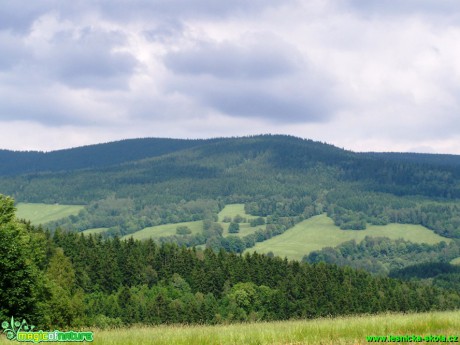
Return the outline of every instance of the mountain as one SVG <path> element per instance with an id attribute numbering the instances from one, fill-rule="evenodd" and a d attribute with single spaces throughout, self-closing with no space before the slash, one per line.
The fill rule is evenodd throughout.
<path id="1" fill-rule="evenodd" d="M 84 222 L 75 228 L 94 227 L 113 227 L 113 215 L 120 215 L 121 234 L 129 233 L 144 226 L 201 219 L 207 214 L 216 212 L 228 203 L 244 203 L 253 215 L 266 216 L 276 214 L 283 217 L 306 216 L 327 211 L 336 224 L 345 229 L 364 229 L 367 223 L 384 224 L 391 221 L 426 225 L 444 236 L 455 237 L 460 236 L 460 231 L 457 218 L 460 212 L 454 201 L 460 197 L 460 177 L 459 156 L 445 155 L 432 155 L 356 153 L 318 142 L 285 135 L 260 135 L 251 137 L 196 140 L 162 139 L 135 139 L 46 153 L 3 151 L 1 164 L 0 193 L 11 195 L 18 201 L 88 205 L 84 214 L 106 214 L 99 221 Z M 197 206 L 199 200 L 206 201 Z"/>
<path id="2" fill-rule="evenodd" d="M 10 176 L 30 173 L 68 171 L 75 170 L 100 168 L 151 157 L 154 157 L 200 145 L 203 140 L 168 139 L 154 138 L 144 138 L 140 139 L 130 139 L 119 141 L 48 152 L 28 151 L 24 152 L 20 151 L 0 150 L 0 176 Z"/>

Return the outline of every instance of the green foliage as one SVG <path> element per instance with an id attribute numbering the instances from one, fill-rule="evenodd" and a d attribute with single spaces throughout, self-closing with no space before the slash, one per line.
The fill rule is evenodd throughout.
<path id="1" fill-rule="evenodd" d="M 222 226 L 208 218 L 202 223 L 209 239 L 214 239 L 217 245 L 230 251 L 206 249 L 199 251 L 166 243 L 160 245 L 151 240 L 143 241 L 128 240 L 120 241 L 118 237 L 104 239 L 99 235 L 84 235 L 56 230 L 51 238 L 40 229 L 26 224 L 22 227 L 14 221 L 14 216 L 9 223 L 2 225 L 0 234 L 8 237 L 8 243 L 15 244 L 14 248 L 6 247 L 5 254 L 15 248 L 14 261 L 2 252 L 0 261 L 8 275 L 1 275 L 2 315 L 21 313 L 47 327 L 56 326 L 66 328 L 93 325 L 104 327 L 135 324 L 189 323 L 210 324 L 236 321 L 275 320 L 396 311 L 422 311 L 460 307 L 460 295 L 454 291 L 447 292 L 432 286 L 372 276 L 364 272 L 321 263 L 313 265 L 294 262 L 258 254 L 239 255 L 246 245 L 239 236 L 222 237 Z M 289 217 L 279 217 L 277 222 L 267 225 L 281 225 Z M 34 277 L 45 277 L 44 284 L 37 280 L 32 284 Z M 31 243 L 44 251 L 32 250 Z"/>
<path id="2" fill-rule="evenodd" d="M 62 248 L 57 248 L 54 254 L 51 258 L 45 273 L 46 282 L 48 290 L 49 297 L 46 303 L 44 315 L 45 319 L 44 324 L 49 327 L 62 327 L 67 328 L 78 323 L 81 319 L 83 315 L 83 290 L 77 288 L 76 281 L 75 271 L 71 262 L 64 254 Z"/>
<path id="3" fill-rule="evenodd" d="M 216 252 L 208 248 L 203 252 L 192 249 L 181 248 L 170 244 L 157 245 L 152 241 L 123 241 L 108 239 L 104 241 L 99 237 L 88 237 L 67 233 L 60 233 L 54 237 L 57 244 L 63 247 L 65 253 L 71 260 L 75 268 L 77 285 L 85 288 L 85 318 L 89 324 L 106 316 L 108 324 L 119 319 L 125 324 L 138 323 L 212 323 L 228 321 L 275 320 L 297 317 L 315 317 L 319 316 L 377 312 L 385 310 L 397 311 L 426 310 L 434 308 L 449 308 L 460 305 L 459 294 L 451 295 L 435 288 L 412 283 L 404 283 L 385 278 L 375 278 L 364 272 L 322 264 L 308 265 L 256 254 L 242 256 L 222 251 Z M 243 247 L 239 237 L 231 236 L 219 241 L 220 245 L 239 253 Z M 209 232 L 217 223 L 210 222 L 207 226 Z"/>
<path id="4" fill-rule="evenodd" d="M 406 241 L 402 239 L 377 238 L 365 237 L 364 240 L 358 243 L 354 240 L 345 242 L 333 248 L 327 247 L 321 250 L 312 252 L 304 257 L 303 261 L 311 263 L 325 262 L 342 266 L 348 266 L 359 269 L 363 269 L 374 274 L 387 275 L 390 273 L 396 277 L 401 277 L 405 274 L 403 268 L 416 264 L 420 264 L 424 267 L 433 268 L 432 263 L 439 262 L 447 264 L 453 258 L 460 255 L 460 246 L 456 241 L 449 244 L 443 242 L 431 245 L 424 243 L 419 244 Z M 398 272 L 402 270 L 398 276 L 393 272 Z"/>
<path id="5" fill-rule="evenodd" d="M 0 195 L 0 225 L 5 225 L 12 222 L 13 218 L 14 218 L 15 214 L 14 200 L 8 196 Z"/>
<path id="6" fill-rule="evenodd" d="M 257 217 L 259 218 L 251 219 L 250 222 L 250 226 L 252 227 L 256 227 L 261 225 L 265 225 L 265 219 L 262 217 Z"/>
<path id="7" fill-rule="evenodd" d="M 188 226 L 178 226 L 176 229 L 176 234 L 181 235 L 187 235 L 192 233 L 192 232 Z"/>
<path id="8" fill-rule="evenodd" d="M 14 199 L 0 195 L 0 308 L 0 317 L 12 316 L 21 317 L 29 320 L 35 319 L 38 324 L 42 319 L 41 313 L 42 299 L 46 291 L 43 280 L 39 279 L 41 274 L 40 269 L 46 265 L 47 259 L 47 248 L 48 242 L 42 230 L 33 230 L 30 225 L 17 222 L 15 216 Z"/>
<path id="9" fill-rule="evenodd" d="M 240 226 L 238 222 L 232 222 L 229 224 L 228 231 L 228 232 L 234 234 L 234 233 L 238 233 L 240 229 Z"/>

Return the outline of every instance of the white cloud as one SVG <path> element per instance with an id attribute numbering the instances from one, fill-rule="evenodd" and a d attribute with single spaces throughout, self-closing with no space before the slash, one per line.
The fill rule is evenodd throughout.
<path id="1" fill-rule="evenodd" d="M 64 3 L 53 0 L 38 2 L 6 1 L 0 14 L 0 94 L 0 124 L 10 132 L 4 148 L 59 148 L 129 137 L 153 136 L 190 137 L 208 137 L 265 133 L 286 133 L 328 142 L 355 150 L 428 150 L 460 154 L 458 134 L 460 127 L 460 74 L 459 21 L 460 5 L 456 1 L 412 0 L 399 4 L 388 1 L 323 0 L 301 1 L 252 1 L 217 2 L 208 0 L 178 1 L 126 0 Z M 30 133 L 26 141 L 19 133 Z"/>

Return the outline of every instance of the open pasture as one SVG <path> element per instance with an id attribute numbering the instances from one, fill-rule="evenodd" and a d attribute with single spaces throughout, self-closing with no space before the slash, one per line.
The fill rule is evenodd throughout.
<path id="1" fill-rule="evenodd" d="M 151 238 L 157 238 L 174 235 L 176 234 L 176 230 L 178 226 L 187 226 L 191 230 L 192 234 L 199 233 L 203 231 L 203 221 L 193 221 L 191 222 L 172 223 L 149 227 L 145 228 L 132 234 L 126 235 L 121 239 L 127 239 L 132 237 L 136 240 L 145 240 Z"/>
<path id="2" fill-rule="evenodd" d="M 324 214 L 322 214 L 303 221 L 293 227 L 282 234 L 263 242 L 257 243 L 255 247 L 246 250 L 250 252 L 256 251 L 260 253 L 265 253 L 272 252 L 276 255 L 290 259 L 301 260 L 303 256 L 313 251 L 321 249 L 325 247 L 334 247 L 346 241 L 353 240 L 359 241 L 363 240 L 365 236 L 378 237 L 387 237 L 393 239 L 401 238 L 416 243 L 425 243 L 432 244 L 442 242 L 440 241 L 450 242 L 451 240 L 438 235 L 432 231 L 420 225 L 402 224 L 390 224 L 383 226 L 368 225 L 367 230 L 342 230 L 334 224 L 333 220 Z"/>
<path id="3" fill-rule="evenodd" d="M 66 205 L 54 204 L 32 203 L 19 203 L 16 205 L 17 211 L 16 216 L 20 219 L 24 219 L 29 220 L 34 225 L 44 224 L 48 222 L 57 220 L 72 215 L 76 215 L 85 207 L 81 205 Z"/>

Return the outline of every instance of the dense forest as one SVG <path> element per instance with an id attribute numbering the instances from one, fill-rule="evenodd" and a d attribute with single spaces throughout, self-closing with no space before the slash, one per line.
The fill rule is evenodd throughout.
<path id="1" fill-rule="evenodd" d="M 13 198 L 0 196 L 0 320 L 12 315 L 29 320 L 40 327 L 56 327 L 65 328 L 83 326 L 111 327 L 140 323 L 148 324 L 169 323 L 216 323 L 255 320 L 278 320 L 388 311 L 421 311 L 460 308 L 460 293 L 412 281 L 405 282 L 387 277 L 377 277 L 363 271 L 324 263 L 310 264 L 256 254 L 244 255 L 209 249 L 201 250 L 187 248 L 168 243 L 159 245 L 153 241 L 122 241 L 117 237 L 105 239 L 100 236 L 90 236 L 59 230 L 52 233 L 15 219 Z"/>
<path id="2" fill-rule="evenodd" d="M 244 203 L 250 214 L 276 218 L 289 216 L 288 225 L 324 211 L 343 229 L 365 229 L 368 224 L 406 223 L 423 225 L 445 237 L 460 238 L 460 209 L 457 200 L 460 195 L 460 157 L 451 155 L 425 155 L 394 153 L 356 153 L 318 142 L 282 135 L 263 135 L 243 138 L 221 138 L 205 140 L 137 139 L 46 153 L 1 151 L 3 157 L 0 182 L 0 193 L 13 196 L 17 201 L 86 205 L 80 214 L 46 226 L 52 229 L 60 227 L 76 231 L 102 227 L 110 228 L 109 236 L 121 236 L 155 225 L 212 218 L 226 203 Z M 272 224 L 266 224 L 259 238 L 283 232 L 283 223 L 274 230 Z M 254 239 L 248 237 L 245 246 L 249 248 Z M 209 240 L 189 239 L 190 244 Z"/>

